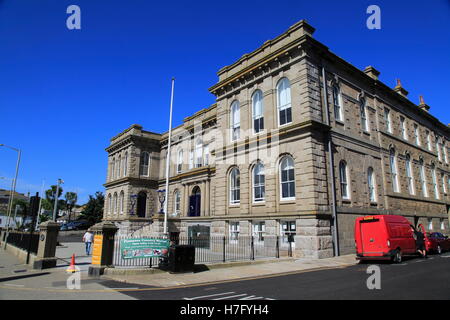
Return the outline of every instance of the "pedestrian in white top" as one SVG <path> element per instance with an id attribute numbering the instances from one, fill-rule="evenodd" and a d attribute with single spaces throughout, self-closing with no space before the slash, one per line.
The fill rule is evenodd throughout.
<path id="1" fill-rule="evenodd" d="M 93 233 L 88 229 L 84 235 L 83 238 L 83 242 L 85 242 L 86 250 L 86 255 L 90 255 L 92 243 L 93 241 Z"/>

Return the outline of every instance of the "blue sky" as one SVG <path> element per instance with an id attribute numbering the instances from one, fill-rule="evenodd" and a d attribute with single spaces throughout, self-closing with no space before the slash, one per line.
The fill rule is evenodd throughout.
<path id="1" fill-rule="evenodd" d="M 173 125 L 180 125 L 184 117 L 215 102 L 208 90 L 217 80 L 216 72 L 284 31 L 298 20 L 305 19 L 317 29 L 314 36 L 334 52 L 360 69 L 372 64 L 381 72 L 380 79 L 393 88 L 396 78 L 400 78 L 412 101 L 418 103 L 419 95 L 423 95 L 433 114 L 444 123 L 450 123 L 449 102 L 450 82 L 447 77 L 450 70 L 450 0 L 414 1 L 291 1 L 273 2 L 251 1 L 166 1 L 132 0 L 128 1 L 96 0 L 0 0 L 0 143 L 20 148 L 23 152 L 17 188 L 19 192 L 38 192 L 44 180 L 47 188 L 59 178 L 65 180 L 64 191 L 78 191 L 80 203 L 86 202 L 89 194 L 104 190 L 107 161 L 106 148 L 111 137 L 135 123 L 141 124 L 146 130 L 161 132 L 167 131 L 171 76 L 177 77 Z M 17 154 L 11 150 L 0 147 L 0 177 L 13 178 Z M 81 7 L 81 30 L 70 31 L 66 27 L 66 9 L 71 3 Z M 382 30 L 368 30 L 366 8 L 373 3 L 381 8 Z M 9 188 L 10 181 L 0 179 L 0 188 Z"/>

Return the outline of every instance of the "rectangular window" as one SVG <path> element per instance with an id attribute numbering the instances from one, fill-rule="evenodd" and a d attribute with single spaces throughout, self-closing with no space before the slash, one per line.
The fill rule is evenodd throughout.
<path id="1" fill-rule="evenodd" d="M 419 146 L 421 145 L 420 140 L 419 129 L 417 124 L 414 124 L 414 137 L 415 143 L 418 147 Z"/>
<path id="2" fill-rule="evenodd" d="M 441 149 L 440 146 L 438 138 L 436 141 L 436 151 L 438 156 L 438 160 L 441 161 L 442 161 Z"/>
<path id="3" fill-rule="evenodd" d="M 255 241 L 258 242 L 262 242 L 264 241 L 265 231 L 265 222 L 263 221 L 261 222 L 257 222 L 253 223 L 253 236 L 255 237 Z"/>
<path id="4" fill-rule="evenodd" d="M 360 108 L 361 126 L 362 130 L 366 132 L 368 132 L 369 131 L 368 126 L 368 122 L 366 112 L 366 108 L 364 104 L 362 104 L 361 103 Z"/>
<path id="5" fill-rule="evenodd" d="M 280 233 L 282 238 L 282 242 L 283 244 L 287 244 L 290 242 L 294 242 L 294 237 L 296 234 L 296 222 L 294 221 L 282 221 L 280 224 L 280 229 L 281 227 Z"/>
<path id="6" fill-rule="evenodd" d="M 421 163 L 420 166 L 420 176 L 422 187 L 423 196 L 426 197 L 428 197 L 427 186 L 426 180 L 425 171 L 423 163 Z"/>
<path id="7" fill-rule="evenodd" d="M 439 192 L 437 180 L 436 171 L 433 167 L 432 172 L 432 178 L 433 186 L 436 200 L 437 199 L 439 199 Z"/>
<path id="8" fill-rule="evenodd" d="M 336 86 L 334 86 L 333 89 L 333 99 L 334 107 L 335 119 L 339 121 L 342 121 L 341 101 L 341 96 L 339 90 L 340 89 Z"/>
<path id="9" fill-rule="evenodd" d="M 400 117 L 401 129 L 401 133 L 402 137 L 404 140 L 408 140 L 406 125 L 406 121 L 404 117 Z"/>
<path id="10" fill-rule="evenodd" d="M 445 194 L 447 193 L 446 182 L 444 174 L 441 175 L 442 181 L 442 185 L 443 193 Z"/>
<path id="11" fill-rule="evenodd" d="M 427 147 L 429 151 L 432 151 L 431 136 L 429 131 L 426 131 Z"/>
<path id="12" fill-rule="evenodd" d="M 230 240 L 238 240 L 239 234 L 240 233 L 240 229 L 239 222 L 230 222 Z"/>
<path id="13" fill-rule="evenodd" d="M 386 131 L 390 133 L 392 133 L 392 130 L 390 116 L 390 110 L 386 108 L 384 110 L 384 118 L 386 127 Z"/>

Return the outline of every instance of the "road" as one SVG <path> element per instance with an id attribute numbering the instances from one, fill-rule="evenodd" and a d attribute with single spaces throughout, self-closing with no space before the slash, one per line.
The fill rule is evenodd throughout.
<path id="1" fill-rule="evenodd" d="M 381 290 L 369 290 L 367 286 L 367 280 L 371 274 L 367 274 L 367 268 L 372 264 L 360 264 L 344 268 L 309 272 L 251 280 L 238 281 L 218 284 L 167 290 L 154 290 L 142 287 L 140 290 L 123 292 L 122 293 L 137 299 L 150 299 L 171 300 L 175 299 L 196 300 L 265 300 L 289 300 L 318 299 L 322 300 L 333 299 L 433 299 L 450 299 L 450 252 L 439 256 L 431 256 L 428 260 L 417 258 L 406 260 L 401 264 L 377 263 L 381 272 Z M 112 284 L 117 287 L 118 283 L 111 284 L 103 283 L 107 286 Z"/>
<path id="2" fill-rule="evenodd" d="M 372 264 L 360 264 L 348 267 L 315 271 L 293 273 L 286 275 L 276 275 L 254 279 L 244 279 L 212 284 L 167 288 L 160 288 L 119 282 L 103 279 L 95 280 L 85 278 L 81 280 L 81 290 L 67 290 L 66 285 L 67 274 L 61 273 L 56 274 L 37 273 L 30 277 L 23 277 L 19 274 L 0 280 L 0 299 L 96 299 L 121 300 L 125 299 L 152 300 L 184 300 L 188 301 L 203 300 L 238 300 L 245 301 L 258 300 L 341 299 L 450 299 L 450 253 L 446 253 L 441 256 L 431 256 L 426 260 L 417 258 L 406 260 L 401 264 L 377 263 L 381 272 L 381 290 L 369 290 L 366 283 L 369 276 L 366 269 Z"/>

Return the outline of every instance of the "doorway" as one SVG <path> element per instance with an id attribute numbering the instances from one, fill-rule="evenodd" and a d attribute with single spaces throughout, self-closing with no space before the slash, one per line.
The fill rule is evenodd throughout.
<path id="1" fill-rule="evenodd" d="M 146 216 L 146 209 L 147 195 L 145 192 L 141 191 L 140 193 L 139 191 L 137 202 L 137 216 L 140 218 L 145 218 Z"/>
<path id="2" fill-rule="evenodd" d="M 189 212 L 188 216 L 193 217 L 198 217 L 200 216 L 201 204 L 201 191 L 200 189 L 197 185 L 193 190 L 191 195 L 189 199 Z"/>

